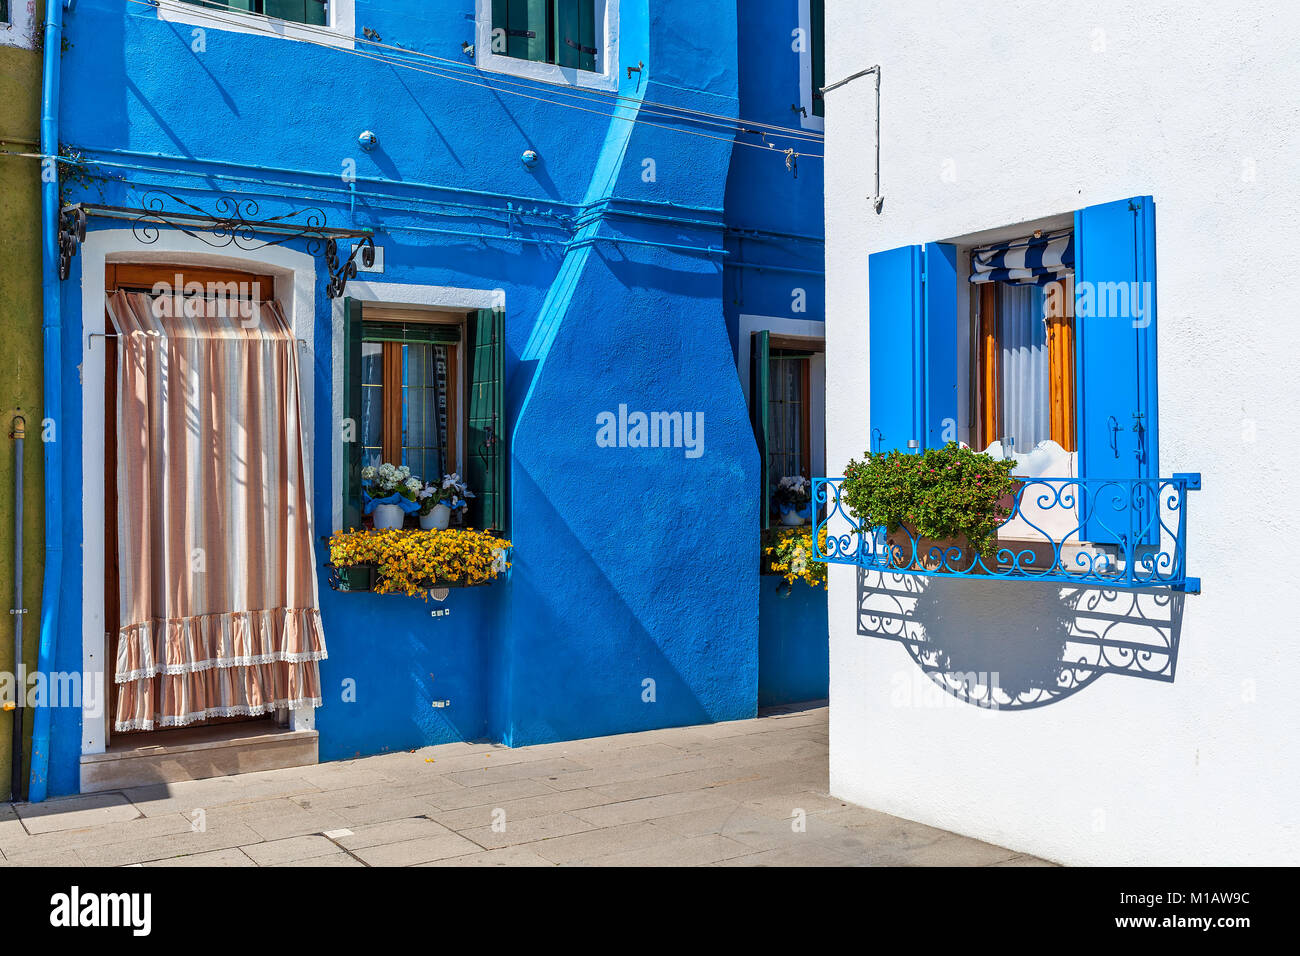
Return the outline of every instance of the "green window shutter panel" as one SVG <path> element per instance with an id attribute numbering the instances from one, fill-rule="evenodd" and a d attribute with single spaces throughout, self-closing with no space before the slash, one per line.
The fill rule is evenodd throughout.
<path id="1" fill-rule="evenodd" d="M 343 441 L 343 486 L 342 529 L 347 530 L 361 528 L 361 473 L 363 450 L 361 430 L 362 408 L 362 378 L 361 357 L 363 336 L 362 305 L 360 301 L 349 298 L 344 301 L 343 421 L 341 425 L 341 437 Z"/>
<path id="2" fill-rule="evenodd" d="M 555 60 L 560 66 L 595 72 L 598 51 L 596 41 L 594 0 L 555 0 Z"/>
<path id="3" fill-rule="evenodd" d="M 466 449 L 465 477 L 471 490 L 478 496 L 471 501 L 471 524 L 483 529 L 506 533 L 506 434 L 504 410 L 504 312 L 499 310 L 479 310 L 473 321 L 473 351 L 471 364 L 468 431 Z"/>
<path id="4" fill-rule="evenodd" d="M 459 327 L 446 325 L 432 324 L 405 325 L 391 322 L 365 322 L 363 338 L 367 342 L 397 342 L 405 344 L 426 344 L 445 345 L 458 344 L 461 339 Z"/>
<path id="5" fill-rule="evenodd" d="M 770 350 L 769 331 L 761 330 L 751 334 L 750 405 L 751 418 L 760 458 L 760 500 L 762 529 L 766 530 L 770 527 L 769 450 Z"/>
<path id="6" fill-rule="evenodd" d="M 547 0 L 493 0 L 493 11 L 494 53 L 502 52 L 497 44 L 496 31 L 501 30 L 505 33 L 505 55 L 517 58 L 544 62 L 548 62 L 549 38 Z"/>
<path id="7" fill-rule="evenodd" d="M 814 116 L 824 116 L 824 102 L 820 90 L 826 85 L 825 72 L 825 35 L 824 18 L 825 4 L 824 0 L 810 0 L 810 42 L 812 85 L 812 103 Z"/>
<path id="8" fill-rule="evenodd" d="M 288 21 L 316 25 L 326 25 L 326 13 L 325 4 L 319 0 L 264 0 L 262 12 L 267 16 Z M 241 5 L 249 1 L 242 0 Z"/>

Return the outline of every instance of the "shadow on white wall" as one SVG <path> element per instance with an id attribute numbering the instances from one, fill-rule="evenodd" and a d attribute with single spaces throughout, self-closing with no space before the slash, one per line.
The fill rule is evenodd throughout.
<path id="1" fill-rule="evenodd" d="M 1024 709 L 1056 703 L 1110 672 L 1170 683 L 1174 681 L 1185 595 L 1165 589 L 1107 589 L 1092 587 L 1060 587 L 1043 583 L 925 577 L 858 570 L 858 635 L 899 642 L 933 683 L 963 702 L 991 709 Z"/>

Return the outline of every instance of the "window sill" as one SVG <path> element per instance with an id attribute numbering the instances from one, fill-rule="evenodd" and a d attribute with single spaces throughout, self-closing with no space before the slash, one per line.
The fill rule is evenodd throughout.
<path id="1" fill-rule="evenodd" d="M 309 42 L 347 49 L 355 49 L 355 0 L 330 0 L 331 26 L 318 26 L 286 21 L 238 10 L 207 8 L 177 0 L 157 0 L 158 21 L 194 26 L 199 28 Z"/>

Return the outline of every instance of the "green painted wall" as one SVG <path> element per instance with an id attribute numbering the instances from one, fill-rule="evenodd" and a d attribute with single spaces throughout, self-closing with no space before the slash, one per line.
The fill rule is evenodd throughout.
<path id="1" fill-rule="evenodd" d="M 13 616 L 7 612 L 16 605 L 27 608 L 24 626 L 24 656 L 29 673 L 36 668 L 43 547 L 41 408 L 42 382 L 41 329 L 40 168 L 38 160 L 0 155 L 0 357 L 0 435 L 5 436 L 0 452 L 0 636 L 0 670 L 13 674 Z M 30 153 L 38 151 L 41 56 L 34 50 L 0 44 L 0 153 Z M 24 519 L 24 593 L 17 602 L 13 592 L 15 510 L 14 505 L 15 444 L 9 437 L 19 408 L 27 420 L 27 438 L 24 459 L 25 510 Z M 10 798 L 13 713 L 0 713 L 0 794 Z M 24 716 L 28 753 L 30 749 L 31 714 Z"/>

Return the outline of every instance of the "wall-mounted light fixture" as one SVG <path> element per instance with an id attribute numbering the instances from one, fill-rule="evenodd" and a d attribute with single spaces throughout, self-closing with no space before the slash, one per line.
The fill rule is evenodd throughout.
<path id="1" fill-rule="evenodd" d="M 370 152 L 378 145 L 378 138 L 376 134 L 370 130 L 366 130 L 361 133 L 358 138 L 358 142 L 363 151 Z"/>
<path id="2" fill-rule="evenodd" d="M 521 162 L 526 169 L 531 170 L 540 162 L 540 156 L 537 151 L 530 149 L 526 149 L 521 156 Z"/>

